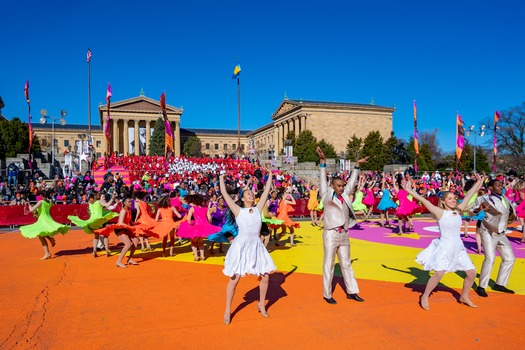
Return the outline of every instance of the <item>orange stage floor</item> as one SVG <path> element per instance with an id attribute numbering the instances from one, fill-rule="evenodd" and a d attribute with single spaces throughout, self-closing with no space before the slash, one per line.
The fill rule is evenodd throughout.
<path id="1" fill-rule="evenodd" d="M 520 349 L 525 340 L 522 324 L 525 319 L 524 259 L 517 259 L 510 284 L 520 294 L 510 295 L 489 291 L 489 298 L 480 298 L 471 290 L 471 299 L 480 306 L 474 310 L 456 302 L 462 278 L 452 273 L 430 298 L 431 311 L 420 310 L 417 301 L 427 279 L 416 274 L 404 282 L 394 282 L 380 274 L 369 276 L 374 270 L 366 265 L 387 265 L 393 269 L 382 268 L 386 274 L 395 273 L 393 268 L 421 268 L 412 260 L 419 249 L 403 250 L 395 249 L 379 258 L 373 252 L 385 248 L 385 243 L 354 241 L 352 248 L 352 257 L 364 303 L 347 300 L 341 287 L 342 279 L 337 276 L 334 296 L 338 305 L 328 305 L 322 298 L 322 281 L 314 266 L 320 269 L 319 232 L 305 223 L 298 231 L 300 245 L 290 249 L 271 250 L 277 265 L 282 269 L 271 275 L 267 306 L 270 318 L 262 318 L 256 311 L 258 292 L 256 277 L 251 276 L 241 280 L 235 296 L 232 322 L 228 327 L 222 323 L 227 278 L 221 273 L 223 256 L 219 255 L 202 262 L 192 262 L 189 246 L 176 247 L 176 258 L 159 259 L 160 250 L 137 255 L 140 265 L 123 269 L 115 268 L 116 256 L 94 258 L 90 255 L 92 238 L 78 230 L 71 230 L 66 236 L 58 237 L 52 260 L 39 261 L 43 253 L 38 240 L 23 239 L 18 232 L 0 233 L 0 265 L 3 271 L 0 293 L 3 307 L 0 316 L 0 349 L 107 349 L 128 348 L 151 349 L 248 349 L 257 348 L 280 349 L 331 349 L 348 347 L 355 349 Z M 111 237 L 113 252 L 117 252 L 116 239 Z M 364 227 L 374 235 L 375 227 Z M 479 272 L 479 260 L 474 260 Z"/>

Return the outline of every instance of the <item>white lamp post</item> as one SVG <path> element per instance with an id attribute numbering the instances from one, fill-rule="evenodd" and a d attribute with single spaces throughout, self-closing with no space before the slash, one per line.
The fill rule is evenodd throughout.
<path id="1" fill-rule="evenodd" d="M 66 121 L 64 117 L 67 115 L 67 111 L 63 108 L 60 113 L 61 115 L 60 117 L 56 117 L 48 116 L 47 113 L 48 113 L 46 109 L 42 109 L 40 112 L 41 116 L 40 121 L 41 124 L 45 124 L 47 123 L 47 119 L 51 119 L 52 123 L 52 166 L 54 166 L 55 156 L 55 139 L 54 132 L 55 120 L 59 118 L 59 122 L 62 126 L 66 125 Z"/>
<path id="2" fill-rule="evenodd" d="M 486 126 L 482 124 L 482 125 L 479 126 L 479 130 L 476 130 L 475 126 L 471 125 L 467 131 L 467 136 L 469 136 L 473 135 L 474 137 L 474 172 L 476 172 L 477 171 L 476 166 L 476 148 L 477 134 L 481 137 L 483 137 L 485 133 L 484 129 L 485 131 Z"/>

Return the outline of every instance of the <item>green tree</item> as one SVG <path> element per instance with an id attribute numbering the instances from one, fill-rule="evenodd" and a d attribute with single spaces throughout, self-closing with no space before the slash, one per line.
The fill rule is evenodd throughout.
<path id="1" fill-rule="evenodd" d="M 424 144 L 420 142 L 419 145 L 419 154 L 417 157 L 417 163 L 418 171 L 427 171 L 434 170 L 435 166 L 433 158 L 428 144 Z M 414 139 L 410 137 L 410 141 L 407 147 L 407 150 L 410 157 L 410 163 L 414 165 L 414 160 L 416 157 L 414 146 Z"/>
<path id="2" fill-rule="evenodd" d="M 295 133 L 293 130 L 290 130 L 283 141 L 285 145 L 287 140 L 289 141 L 291 146 L 295 147 L 296 138 Z"/>
<path id="3" fill-rule="evenodd" d="M 398 157 L 397 158 L 396 148 L 400 142 L 400 140 L 395 137 L 393 131 L 390 138 L 386 140 L 383 148 L 384 158 L 386 160 L 386 164 L 392 164 L 399 163 L 399 159 L 397 159 Z"/>
<path id="4" fill-rule="evenodd" d="M 363 142 L 363 149 L 361 157 L 369 156 L 370 157 L 367 162 L 362 164 L 362 168 L 366 170 L 375 170 L 382 171 L 384 166 L 386 162 L 384 151 L 383 139 L 379 132 L 380 131 L 371 131 L 365 138 Z"/>
<path id="5" fill-rule="evenodd" d="M 353 162 L 354 162 L 361 158 L 363 142 L 363 139 L 358 137 L 354 134 L 348 141 L 346 148 L 346 150 L 348 153 L 348 157 L 346 158 Z"/>
<path id="6" fill-rule="evenodd" d="M 327 158 L 337 158 L 337 154 L 334 146 L 330 143 L 323 139 L 321 139 L 318 143 L 317 145 L 319 146 Z"/>
<path id="7" fill-rule="evenodd" d="M 296 139 L 295 143 L 294 154 L 297 155 L 299 162 L 318 162 L 319 158 L 316 152 L 317 141 L 313 134 L 310 130 L 306 130 L 301 132 Z"/>
<path id="8" fill-rule="evenodd" d="M 157 156 L 164 155 L 165 147 L 165 128 L 164 123 L 162 118 L 158 118 L 154 126 L 154 130 L 150 140 L 149 149 L 149 155 Z"/>
<path id="9" fill-rule="evenodd" d="M 191 136 L 185 143 L 183 149 L 186 156 L 191 157 L 202 157 L 202 147 L 201 140 L 196 136 Z"/>
<path id="10" fill-rule="evenodd" d="M 15 157 L 19 153 L 27 153 L 29 150 L 29 131 L 28 124 L 23 122 L 18 118 L 14 118 L 11 120 L 0 120 L 0 158 L 4 159 L 7 157 Z"/>

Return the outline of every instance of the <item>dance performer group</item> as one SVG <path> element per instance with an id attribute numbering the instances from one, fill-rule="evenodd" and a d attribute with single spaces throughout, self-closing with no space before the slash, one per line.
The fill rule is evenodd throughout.
<path id="1" fill-rule="evenodd" d="M 203 238 L 211 242 L 209 253 L 213 254 L 213 245 L 218 242 L 222 251 L 222 243 L 232 243 L 226 254 L 223 272 L 229 279 L 226 290 L 225 324 L 231 323 L 231 306 L 236 287 L 241 277 L 250 274 L 258 276 L 260 296 L 256 309 L 264 317 L 269 317 L 264 304 L 268 287 L 269 274 L 277 269 L 266 247 L 271 229 L 282 228 L 275 246 L 287 228 L 290 233 L 290 245 L 294 246 L 294 228 L 299 226 L 287 216 L 295 201 L 288 191 L 279 202 L 272 188 L 272 172 L 268 170 L 268 178 L 260 196 L 248 185 L 235 195 L 230 194 L 225 184 L 225 175 L 220 177 L 220 191 L 222 196 L 207 207 L 201 195 L 163 196 L 159 202 L 156 217 L 152 218 L 142 194 L 138 193 L 135 200 L 136 220 L 132 223 L 132 197 L 125 197 L 119 214 L 111 211 L 114 199 L 107 201 L 97 193 L 89 198 L 90 219 L 84 220 L 69 216 L 71 222 L 93 235 L 93 256 L 97 258 L 97 245 L 101 237 L 106 251 L 106 256 L 110 256 L 107 237 L 113 232 L 124 245 L 115 265 L 120 268 L 138 264 L 133 257 L 140 240 L 144 250 L 150 249 L 149 238 L 162 239 L 164 257 L 169 237 L 169 256 L 172 256 L 176 237 L 190 239 L 195 261 L 205 260 Z M 468 201 L 482 188 L 485 178 L 476 174 L 476 181 L 460 204 L 452 192 L 444 192 L 440 197 L 440 206 L 436 206 L 414 191 L 410 178 L 397 178 L 399 208 L 408 208 L 403 198 L 410 196 L 423 204 L 437 220 L 441 237 L 436 239 L 415 258 L 426 271 L 435 271 L 420 298 L 421 309 L 430 310 L 429 296 L 446 272 L 465 271 L 466 276 L 459 302 L 471 307 L 477 307 L 469 298 L 469 291 L 474 282 L 476 271 L 460 238 L 463 212 L 468 211 L 472 215 L 484 214 L 480 224 L 480 234 L 485 253 L 477 294 L 485 298 L 496 249 L 503 258 L 496 283 L 491 289 L 508 293 L 515 293 L 506 287 L 515 259 L 509 242 L 505 234 L 508 219 L 513 219 L 514 208 L 502 193 L 502 182 L 492 179 L 488 184 L 489 194 L 478 196 L 474 203 Z M 358 197 L 356 191 L 362 191 L 364 199 L 370 185 L 364 184 L 358 167 L 369 158 L 359 159 L 347 183 L 339 176 L 327 181 L 325 156 L 321 149 L 316 148 L 320 159 L 320 187 L 310 186 L 311 196 L 308 206 L 311 211 L 318 209 L 317 190 L 323 207 L 323 297 L 328 304 L 338 304 L 332 296 L 332 285 L 335 257 L 337 256 L 346 288 L 346 298 L 363 303 L 351 263 L 349 231 L 357 222 L 356 215 L 372 208 L 355 208 L 350 196 Z M 69 226 L 55 223 L 50 215 L 49 191 L 42 191 L 40 200 L 29 210 L 38 214 L 37 223 L 20 227 L 21 234 L 28 238 L 38 237 L 44 250 L 43 260 L 51 258 L 48 244 L 55 245 L 54 235 L 68 233 Z M 397 205 L 392 200 L 382 181 L 383 196 L 378 207 L 382 212 L 382 224 L 388 223 L 387 211 Z M 408 210 L 396 214 L 401 221 L 409 222 Z M 312 213 L 312 225 L 318 225 L 321 219 Z M 114 225 L 107 222 L 117 215 L 119 220 Z M 183 209 L 180 198 L 190 209 Z M 127 265 L 123 261 L 127 255 Z"/>

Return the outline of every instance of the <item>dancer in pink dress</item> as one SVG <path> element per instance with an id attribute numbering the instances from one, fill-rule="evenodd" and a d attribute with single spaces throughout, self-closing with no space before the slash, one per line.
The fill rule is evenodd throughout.
<path id="1" fill-rule="evenodd" d="M 375 185 L 375 181 L 367 181 L 365 184 L 363 191 L 365 195 L 362 202 L 366 207 L 366 213 L 364 221 L 368 222 L 370 217 L 372 213 L 375 202 L 375 198 L 374 194 L 373 189 Z"/>
<path id="2" fill-rule="evenodd" d="M 399 205 L 396 211 L 396 215 L 398 219 L 398 224 L 399 230 L 398 235 L 401 235 L 404 231 L 413 230 L 413 225 L 411 215 L 415 212 L 418 207 L 417 203 L 414 202 L 408 198 L 408 194 L 406 190 L 401 187 L 401 181 L 403 180 L 403 176 L 399 173 L 396 177 L 394 184 L 395 184 L 395 189 L 397 193 L 397 197 L 399 201 Z M 406 223 L 408 222 L 409 226 L 410 227 L 406 228 Z"/>
<path id="3" fill-rule="evenodd" d="M 204 238 L 212 234 L 220 231 L 222 227 L 211 225 L 211 215 L 208 209 L 204 204 L 204 199 L 201 195 L 195 194 L 193 195 L 186 195 L 184 199 L 191 207 L 188 212 L 187 220 L 180 225 L 178 232 L 178 237 L 191 239 L 191 245 L 194 256 L 194 261 L 205 260 L 204 251 L 204 246 L 203 242 Z M 199 258 L 198 251 L 201 253 Z"/>
<path id="4" fill-rule="evenodd" d="M 521 243 L 525 243 L 525 181 L 520 179 L 516 183 L 514 188 L 516 195 L 516 204 L 518 204 L 515 210 L 518 219 L 521 225 L 522 229 L 522 234 Z"/>

